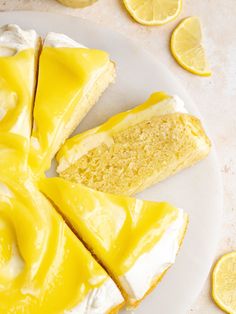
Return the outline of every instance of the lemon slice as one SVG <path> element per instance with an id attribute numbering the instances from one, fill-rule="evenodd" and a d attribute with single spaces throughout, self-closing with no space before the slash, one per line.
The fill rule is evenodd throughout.
<path id="1" fill-rule="evenodd" d="M 145 25 L 162 25 L 171 21 L 175 19 L 179 14 L 181 10 L 182 6 L 182 0 L 123 0 L 125 6 L 128 11 L 133 18 L 138 22 Z"/>
<path id="2" fill-rule="evenodd" d="M 211 72 L 209 69 L 204 48 L 202 44 L 202 32 L 199 18 L 195 17 L 190 17 L 183 20 L 177 27 L 174 31 L 171 38 L 171 51 L 173 55 L 176 60 L 182 67 L 191 72 L 198 75 L 205 76 L 210 76 Z"/>
<path id="3" fill-rule="evenodd" d="M 217 263 L 214 269 L 213 274 L 213 284 L 212 295 L 214 300 L 219 307 L 224 311 L 230 314 L 236 314 L 236 252 L 232 252 L 223 256 Z"/>
<path id="4" fill-rule="evenodd" d="M 91 5 L 98 0 L 57 0 L 57 1 L 66 6 L 68 6 L 74 8 L 81 8 Z"/>

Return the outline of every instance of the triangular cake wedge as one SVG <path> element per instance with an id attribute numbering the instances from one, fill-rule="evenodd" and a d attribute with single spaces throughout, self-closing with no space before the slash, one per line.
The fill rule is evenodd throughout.
<path id="1" fill-rule="evenodd" d="M 28 180 L 23 184 L 13 184 L 5 180 L 0 179 L 0 236 L 1 240 L 0 259 L 0 313 L 35 314 L 53 314 L 57 313 L 70 314 L 76 313 L 85 314 L 115 314 L 123 304 L 123 298 L 117 286 L 84 246 L 68 227 L 47 199 Z"/>
<path id="2" fill-rule="evenodd" d="M 32 126 L 32 109 L 35 91 L 38 57 L 41 42 L 39 37 L 34 30 L 23 30 L 17 25 L 10 24 L 0 27 L 0 132 L 8 132 L 24 136 L 29 140 Z"/>
<path id="3" fill-rule="evenodd" d="M 51 200 L 58 210 L 64 217 L 67 222 L 106 269 L 116 282 L 120 288 L 124 296 L 129 307 L 136 307 L 140 302 L 157 284 L 161 279 L 167 270 L 174 262 L 185 234 L 188 221 L 188 217 L 183 210 L 176 208 L 165 202 L 160 203 L 138 200 L 131 198 L 109 194 L 93 190 L 77 183 L 72 183 L 61 178 L 42 179 L 38 185 L 42 192 Z"/>
<path id="4" fill-rule="evenodd" d="M 58 166 L 57 171 L 61 177 L 71 181 L 81 183 L 87 186 L 100 191 L 118 194 L 133 195 L 183 169 L 191 166 L 208 155 L 211 144 L 198 118 L 187 113 L 182 102 L 178 96 L 173 97 L 161 92 L 156 92 L 145 103 L 131 110 L 116 115 L 100 126 L 73 137 L 67 140 L 57 155 Z"/>
<path id="5" fill-rule="evenodd" d="M 103 92 L 114 79 L 115 73 L 115 68 L 114 63 L 110 61 L 109 55 L 104 51 L 86 48 L 63 34 L 49 33 L 46 37 L 40 57 L 38 83 L 34 111 L 34 123 L 31 141 L 30 164 L 36 175 L 39 175 L 49 168 L 53 157 L 61 146 L 96 102 Z"/>

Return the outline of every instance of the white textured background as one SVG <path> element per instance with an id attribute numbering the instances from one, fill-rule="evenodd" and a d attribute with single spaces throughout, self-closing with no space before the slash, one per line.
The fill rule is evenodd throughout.
<path id="1" fill-rule="evenodd" d="M 216 254 L 216 258 L 229 251 L 236 250 L 236 132 L 236 0 L 183 0 L 184 4 L 182 13 L 176 21 L 161 27 L 146 27 L 138 25 L 127 15 L 120 0 L 100 0 L 91 7 L 80 10 L 65 8 L 54 0 L 0 0 L 0 10 L 33 10 L 57 12 L 75 15 L 102 24 L 140 42 L 140 44 L 151 52 L 178 76 L 183 85 L 188 91 L 199 108 L 207 124 L 217 148 L 223 178 L 225 199 L 221 238 Z M 196 15 L 200 17 L 204 28 L 205 40 L 209 62 L 213 71 L 213 76 L 209 78 L 201 78 L 188 73 L 178 66 L 170 55 L 168 45 L 171 32 L 180 19 L 191 15 Z M 210 277 L 205 284 L 201 294 L 188 314 L 222 314 L 210 299 Z"/>

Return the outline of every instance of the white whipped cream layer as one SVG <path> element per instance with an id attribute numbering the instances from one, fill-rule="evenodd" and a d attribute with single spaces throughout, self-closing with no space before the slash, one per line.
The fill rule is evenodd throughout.
<path id="1" fill-rule="evenodd" d="M 177 95 L 174 95 L 173 98 L 173 113 L 177 112 L 182 113 L 188 113 L 187 109 L 186 109 L 184 101 Z"/>
<path id="2" fill-rule="evenodd" d="M 48 33 L 44 41 L 44 45 L 45 47 L 64 48 L 87 48 L 64 34 L 52 32 L 51 32 L 49 33 Z"/>
<path id="3" fill-rule="evenodd" d="M 113 281 L 110 278 L 100 287 L 92 290 L 80 304 L 76 307 L 70 310 L 65 311 L 64 314 L 105 314 L 122 303 L 124 302 L 124 300 L 119 290 Z"/>
<path id="4" fill-rule="evenodd" d="M 0 56 L 12 56 L 23 50 L 32 48 L 36 49 L 38 45 L 39 41 L 39 37 L 35 31 L 33 30 L 23 30 L 18 26 L 14 24 L 9 24 L 1 27 L 0 28 Z"/>
<path id="5" fill-rule="evenodd" d="M 157 278 L 175 262 L 177 253 L 178 253 L 181 241 L 181 237 L 183 236 L 183 229 L 185 228 L 186 220 L 186 215 L 182 209 L 179 209 L 179 214 L 176 220 L 172 223 L 163 236 L 153 248 L 148 252 L 139 257 L 131 269 L 119 278 L 123 286 L 133 302 L 137 301 L 142 299 L 152 286 Z"/>

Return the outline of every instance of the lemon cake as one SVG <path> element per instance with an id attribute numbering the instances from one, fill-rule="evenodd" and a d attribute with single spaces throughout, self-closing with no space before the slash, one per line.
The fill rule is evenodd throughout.
<path id="1" fill-rule="evenodd" d="M 188 220 L 187 214 L 181 209 L 176 208 L 165 202 L 160 203 L 138 200 L 123 196 L 108 194 L 91 189 L 79 184 L 70 182 L 60 178 L 41 179 L 38 186 L 44 194 L 50 199 L 72 229 L 91 251 L 105 268 L 120 288 L 129 308 L 136 307 L 141 301 L 157 284 L 161 279 L 167 270 L 175 261 L 178 252 L 186 231 Z"/>
<path id="2" fill-rule="evenodd" d="M 40 47 L 40 38 L 34 30 L 22 30 L 18 25 L 10 24 L 0 27 L 0 109 L 0 132 L 9 132 L 25 136 L 29 141 L 32 125 L 32 111 L 36 82 L 38 55 Z"/>
<path id="3" fill-rule="evenodd" d="M 123 304 L 124 300 L 119 290 L 113 281 L 69 228 L 48 201 L 34 186 L 29 180 L 22 184 L 11 183 L 6 179 L 2 180 L 0 173 L 0 236 L 1 240 L 0 253 L 0 313 L 35 314 L 53 314 L 57 313 L 66 314 L 115 314 Z"/>
<path id="4" fill-rule="evenodd" d="M 61 177 L 74 182 L 80 183 L 100 191 L 118 194 L 132 195 L 150 186 L 187 167 L 191 166 L 208 155 L 211 144 L 203 129 L 200 120 L 187 113 L 183 103 L 178 96 L 169 96 L 162 92 L 156 92 L 145 103 L 129 111 L 116 115 L 100 126 L 77 135 L 67 140 L 57 155 L 58 166 L 57 171 Z"/>
<path id="5" fill-rule="evenodd" d="M 36 175 L 40 175 L 50 167 L 51 161 L 54 156 L 67 137 L 72 133 L 82 119 L 96 102 L 102 93 L 114 79 L 115 73 L 115 68 L 114 63 L 110 61 L 108 53 L 100 50 L 86 48 L 63 34 L 49 33 L 45 39 L 40 57 L 38 82 L 33 117 L 34 118 L 29 161 L 32 169 Z"/>

